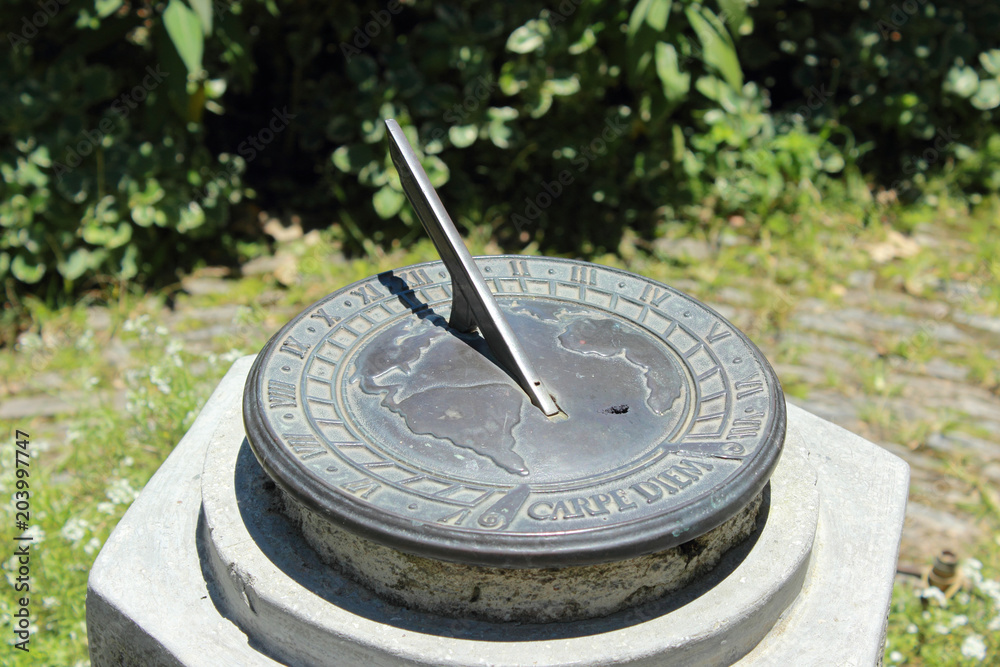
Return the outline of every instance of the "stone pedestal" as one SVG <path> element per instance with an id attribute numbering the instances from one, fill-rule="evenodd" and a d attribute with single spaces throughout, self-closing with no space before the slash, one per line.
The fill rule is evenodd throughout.
<path id="1" fill-rule="evenodd" d="M 398 607 L 330 569 L 279 510 L 279 493 L 262 472 L 244 440 L 240 409 L 244 383 L 252 358 L 235 363 L 194 424 L 121 521 L 98 557 L 90 576 L 86 611 L 93 665 L 405 665 L 560 665 L 648 665 L 731 664 L 746 665 L 871 665 L 880 660 L 908 484 L 907 464 L 875 445 L 790 405 L 785 450 L 765 492 L 756 528 L 747 541 L 727 553 L 715 568 L 669 596 L 600 618 L 570 622 L 523 624 L 448 618 Z"/>

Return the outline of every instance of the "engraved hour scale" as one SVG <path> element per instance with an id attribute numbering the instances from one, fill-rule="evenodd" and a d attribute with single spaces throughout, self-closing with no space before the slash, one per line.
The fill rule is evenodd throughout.
<path id="1" fill-rule="evenodd" d="M 394 603 L 445 615 L 501 621 L 543 622 L 598 617 L 655 599 L 690 583 L 754 530 L 764 488 L 782 451 L 786 425 L 785 400 L 773 370 L 756 346 L 726 319 L 694 298 L 642 276 L 581 261 L 523 256 L 471 257 L 397 122 L 388 120 L 390 151 L 404 190 L 443 260 L 391 270 L 347 286 L 314 303 L 275 334 L 256 358 L 244 389 L 243 415 L 248 441 L 263 469 L 279 488 L 283 507 L 325 562 Z"/>

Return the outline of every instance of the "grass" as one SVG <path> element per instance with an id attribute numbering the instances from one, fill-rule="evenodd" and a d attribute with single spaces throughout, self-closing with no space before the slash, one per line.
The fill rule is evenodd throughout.
<path id="1" fill-rule="evenodd" d="M 224 293 L 193 296 L 173 292 L 178 310 L 236 305 L 235 313 L 224 332 L 196 348 L 179 335 L 200 327 L 194 316 L 167 323 L 167 293 L 148 295 L 136 287 L 116 285 L 102 300 L 52 311 L 36 300 L 28 303 L 34 325 L 13 348 L 0 349 L 0 400 L 12 394 L 79 392 L 88 407 L 74 413 L 34 417 L 3 423 L 5 455 L 0 460 L 0 497 L 7 499 L 16 490 L 11 445 L 15 428 L 31 434 L 32 616 L 31 654 L 5 652 L 33 665 L 88 665 L 84 605 L 87 574 L 100 548 L 129 505 L 192 422 L 232 359 L 256 351 L 293 313 L 337 287 L 393 267 L 436 259 L 432 245 L 425 239 L 408 248 L 374 248 L 368 257 L 348 260 L 336 253 L 336 236 L 324 232 L 281 245 L 280 250 L 294 257 L 296 279 L 284 285 L 268 274 L 230 280 Z M 783 344 L 780 333 L 793 325 L 789 315 L 803 299 L 820 299 L 836 307 L 845 291 L 845 278 L 855 271 L 872 272 L 879 284 L 938 298 L 942 284 L 961 278 L 981 281 L 977 294 L 960 298 L 956 307 L 971 313 L 997 315 L 1000 243 L 995 224 L 1000 206 L 994 201 L 972 216 L 945 201 L 938 208 L 882 209 L 862 221 L 823 206 L 798 215 L 790 233 L 780 236 L 763 230 L 757 238 L 723 220 L 709 222 L 703 237 L 713 250 L 710 258 L 697 262 L 665 257 L 646 241 L 627 235 L 616 254 L 594 259 L 669 283 L 684 282 L 695 295 L 709 302 L 727 286 L 748 295 L 749 321 L 738 323 L 757 341 L 793 363 L 803 350 Z M 979 583 L 941 605 L 906 583 L 897 586 L 890 614 L 886 664 L 929 665 L 990 664 L 1000 660 L 1000 599 L 994 595 L 1000 572 L 1000 543 L 991 540 L 977 547 Z M 933 418 L 910 425 L 883 407 L 884 400 L 899 393 L 891 364 L 856 362 L 857 383 L 831 371 L 830 385 L 840 389 L 848 384 L 872 399 L 862 416 L 890 436 L 898 430 L 906 445 L 916 447 L 939 423 Z M 976 348 L 947 353 L 922 340 L 893 339 L 888 352 L 918 364 L 939 355 L 964 368 L 982 385 L 997 385 L 996 360 Z M 876 263 L 869 249 L 886 241 L 893 226 L 919 233 L 929 220 L 940 220 L 969 243 L 920 246 L 919 252 Z M 487 229 L 475 228 L 469 236 L 472 253 L 499 253 Z M 981 519 L 994 535 L 1000 525 L 993 500 L 979 491 Z M 0 599 L 0 620 L 7 633 L 16 602 L 8 585 Z M 0 522 L 13 526 L 13 504 L 6 502 L 0 508 Z M 790 395 L 808 396 L 809 385 L 799 381 L 788 386 Z M 974 465 L 964 465 L 960 474 L 983 486 Z M 9 580 L 18 564 L 9 557 L 1 563 Z M 105 328 L 91 325 L 95 313 L 110 322 Z M 986 657 L 977 662 L 979 643 L 981 639 Z"/>
<path id="2" fill-rule="evenodd" d="M 968 583 L 963 589 L 948 599 L 936 589 L 925 588 L 921 583 L 906 582 L 895 585 L 889 620 L 885 664 L 924 667 L 943 665 L 958 665 L 965 666 L 998 664 L 1000 652 L 995 640 L 1000 631 L 1000 565 L 995 558 L 987 564 L 973 558 L 965 560 L 961 568 Z M 1000 541 L 982 546 L 984 552 L 994 554 L 1000 545 Z"/>

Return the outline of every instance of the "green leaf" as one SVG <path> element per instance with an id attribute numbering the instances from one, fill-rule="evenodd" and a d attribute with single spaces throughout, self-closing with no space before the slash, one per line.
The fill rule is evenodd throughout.
<path id="1" fill-rule="evenodd" d="M 176 226 L 176 230 L 181 233 L 186 233 L 199 227 L 205 222 L 206 217 L 202 208 L 196 201 L 190 201 L 186 206 L 182 206 L 179 211 L 179 220 Z"/>
<path id="2" fill-rule="evenodd" d="M 149 227 L 154 224 L 156 216 L 156 209 L 150 205 L 141 204 L 132 207 L 131 212 L 132 220 L 141 227 Z"/>
<path id="3" fill-rule="evenodd" d="M 1000 105 L 1000 84 L 995 80 L 985 80 L 980 82 L 976 94 L 971 97 L 970 102 L 975 108 L 982 110 L 988 110 L 996 108 Z"/>
<path id="4" fill-rule="evenodd" d="M 405 197 L 402 193 L 398 192 L 389 186 L 384 186 L 373 195 L 373 204 L 376 212 L 382 219 L 388 219 L 396 215 L 401 209 L 405 201 Z"/>
<path id="5" fill-rule="evenodd" d="M 666 28 L 673 0 L 640 0 L 630 16 L 627 34 L 629 42 L 633 40 L 645 23 L 652 27 L 655 31 L 662 32 Z"/>
<path id="6" fill-rule="evenodd" d="M 685 72 L 681 72 L 678 65 L 678 56 L 674 46 L 665 42 L 658 42 L 655 49 L 656 72 L 661 82 L 666 99 L 671 102 L 676 102 L 683 99 L 690 90 L 691 75 Z"/>
<path id="7" fill-rule="evenodd" d="M 213 9 L 212 0 L 187 0 L 194 11 L 198 16 L 202 25 L 203 34 L 207 36 L 212 32 L 213 20 Z"/>
<path id="8" fill-rule="evenodd" d="M 454 146 L 458 148 L 464 148 L 473 144 L 478 137 L 478 127 L 474 125 L 467 125 L 463 126 L 454 126 L 450 127 L 448 133 L 449 139 Z"/>
<path id="9" fill-rule="evenodd" d="M 982 65 L 987 72 L 994 76 L 1000 77 L 1000 49 L 992 49 L 979 55 L 979 59 Z"/>
<path id="10" fill-rule="evenodd" d="M 843 156 L 839 153 L 835 153 L 822 160 L 822 166 L 823 170 L 829 173 L 838 173 L 844 169 L 845 163 Z"/>
<path id="11" fill-rule="evenodd" d="M 487 133 L 493 144 L 500 148 L 504 149 L 509 147 L 509 140 L 512 135 L 512 130 L 505 124 L 503 120 L 495 119 L 490 121 L 487 127 Z"/>
<path id="12" fill-rule="evenodd" d="M 535 19 L 532 19 L 512 32 L 507 41 L 506 46 L 507 50 L 521 54 L 526 54 L 534 51 L 542 47 L 547 36 L 552 33 L 547 22 Z"/>
<path id="13" fill-rule="evenodd" d="M 89 270 L 96 267 L 100 262 L 103 253 L 95 253 L 86 248 L 81 247 L 72 252 L 65 260 L 58 263 L 58 269 L 60 274 L 67 280 L 72 281 L 76 280 Z"/>
<path id="14" fill-rule="evenodd" d="M 353 145 L 342 146 L 335 150 L 332 156 L 332 160 L 335 166 L 340 170 L 347 173 L 356 173 L 370 163 L 375 159 L 375 155 L 370 146 L 363 144 L 351 144 Z"/>
<path id="15" fill-rule="evenodd" d="M 170 0 L 167 7 L 163 13 L 163 23 L 171 40 L 184 63 L 189 75 L 200 75 L 202 68 L 202 62 L 204 43 L 204 34 L 202 30 L 202 23 L 198 16 L 180 0 Z"/>
<path id="16" fill-rule="evenodd" d="M 425 170 L 431 183 L 435 188 L 440 187 L 447 183 L 450 178 L 450 171 L 447 165 L 441 159 L 436 156 L 425 156 L 421 163 Z"/>
<path id="17" fill-rule="evenodd" d="M 120 8 L 123 3 L 123 0 L 96 0 L 95 7 L 98 16 L 102 18 L 106 17 L 116 12 Z"/>
<path id="18" fill-rule="evenodd" d="M 725 82 L 718 78 L 713 76 L 704 76 L 698 78 L 694 87 L 706 97 L 716 102 L 725 110 L 730 113 L 735 113 L 739 110 L 738 103 L 738 99 L 734 91 Z"/>
<path id="19" fill-rule="evenodd" d="M 979 82 L 978 76 L 973 68 L 966 66 L 954 66 L 948 72 L 943 86 L 944 90 L 966 98 L 970 97 L 976 92 Z"/>
<path id="20" fill-rule="evenodd" d="M 575 94 L 580 91 L 581 87 L 576 74 L 569 77 L 561 79 L 551 79 L 544 82 L 543 87 L 550 91 L 552 95 L 561 96 L 567 96 Z"/>
<path id="21" fill-rule="evenodd" d="M 746 0 L 719 0 L 718 4 L 722 10 L 719 18 L 726 24 L 733 27 L 732 33 L 736 31 L 743 22 L 746 15 Z"/>
<path id="22" fill-rule="evenodd" d="M 705 63 L 718 71 L 732 88 L 738 91 L 742 89 L 743 83 L 743 76 L 732 39 L 724 24 L 708 9 L 702 6 L 690 6 L 685 9 L 686 15 L 700 42 L 702 49 L 702 58 Z"/>
<path id="23" fill-rule="evenodd" d="M 32 284 L 37 283 L 44 275 L 47 268 L 44 262 L 35 256 L 24 253 L 17 253 L 11 264 L 11 271 L 15 278 L 25 283 Z"/>
<path id="24" fill-rule="evenodd" d="M 122 279 L 129 280 L 135 277 L 138 273 L 138 266 L 137 262 L 138 250 L 138 246 L 134 244 L 127 247 L 121 262 L 121 267 L 120 276 Z"/>

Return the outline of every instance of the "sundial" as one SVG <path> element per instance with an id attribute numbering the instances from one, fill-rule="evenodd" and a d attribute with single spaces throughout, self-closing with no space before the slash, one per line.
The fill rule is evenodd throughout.
<path id="1" fill-rule="evenodd" d="M 249 442 L 264 471 L 291 500 L 334 529 L 411 556 L 480 568 L 563 568 L 621 561 L 678 547 L 729 521 L 759 496 L 778 460 L 785 433 L 785 405 L 779 383 L 767 360 L 744 334 L 704 303 L 668 286 L 637 274 L 575 260 L 521 256 L 471 257 L 397 123 L 388 120 L 391 153 L 405 191 L 443 260 L 386 271 L 337 290 L 304 310 L 270 339 L 253 364 L 244 395 L 244 421 Z"/>

